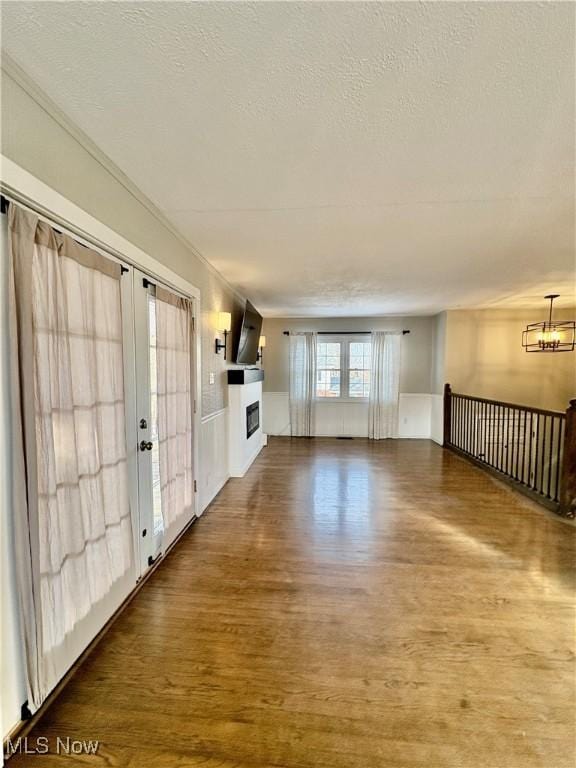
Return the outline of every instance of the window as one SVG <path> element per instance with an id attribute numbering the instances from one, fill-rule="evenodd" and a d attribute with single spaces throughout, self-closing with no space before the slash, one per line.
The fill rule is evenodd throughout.
<path id="1" fill-rule="evenodd" d="M 341 374 L 342 368 L 341 364 L 342 346 L 341 342 L 317 342 L 317 396 L 325 398 L 337 398 L 341 396 Z"/>
<path id="2" fill-rule="evenodd" d="M 344 337 L 325 337 L 317 342 L 317 373 L 316 394 L 317 398 L 328 399 L 356 399 L 365 400 L 369 397 L 370 374 L 371 342 L 364 336 L 356 336 Z"/>
<path id="3" fill-rule="evenodd" d="M 349 397 L 360 398 L 366 399 L 369 395 L 370 375 L 371 341 L 351 341 L 348 345 L 349 352 L 348 361 L 349 382 L 348 391 Z"/>

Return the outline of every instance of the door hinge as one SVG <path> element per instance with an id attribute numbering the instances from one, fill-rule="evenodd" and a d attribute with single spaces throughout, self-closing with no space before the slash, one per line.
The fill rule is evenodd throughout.
<path id="1" fill-rule="evenodd" d="M 194 492 L 197 492 L 197 482 L 198 481 L 194 480 Z"/>

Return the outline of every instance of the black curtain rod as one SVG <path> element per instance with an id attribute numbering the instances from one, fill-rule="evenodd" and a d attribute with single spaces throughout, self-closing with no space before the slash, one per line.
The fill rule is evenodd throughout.
<path id="1" fill-rule="evenodd" d="M 2 195 L 0 195 L 0 214 L 7 214 L 10 203 L 10 200 Z M 121 274 L 127 273 L 129 272 L 129 268 L 120 263 L 121 270 Z M 88 246 L 78 240 L 74 240 L 77 244 L 84 248 L 88 248 Z M 63 233 L 53 225 L 51 225 L 53 230 L 60 235 Z"/>
<path id="2" fill-rule="evenodd" d="M 371 335 L 372 331 L 318 331 L 316 335 Z M 410 330 L 403 329 L 402 332 L 403 335 L 409 334 Z M 290 331 L 286 330 L 283 331 L 283 335 L 290 336 Z"/>

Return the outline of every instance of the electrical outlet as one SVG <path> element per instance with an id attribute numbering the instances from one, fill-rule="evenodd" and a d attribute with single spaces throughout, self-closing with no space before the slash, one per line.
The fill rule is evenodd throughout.
<path id="1" fill-rule="evenodd" d="M 213 385 L 215 382 L 215 374 L 214 372 L 210 372 L 209 375 L 209 384 Z"/>

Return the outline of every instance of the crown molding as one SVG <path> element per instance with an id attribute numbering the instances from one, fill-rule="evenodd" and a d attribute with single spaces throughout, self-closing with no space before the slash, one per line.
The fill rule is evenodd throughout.
<path id="1" fill-rule="evenodd" d="M 1 59 L 1 69 L 13 80 L 53 119 L 86 151 L 142 206 L 167 230 L 176 238 L 215 276 L 242 302 L 246 299 L 209 261 L 172 223 L 163 213 L 111 159 L 92 141 L 86 133 L 75 124 L 6 52 L 2 50 Z"/>

